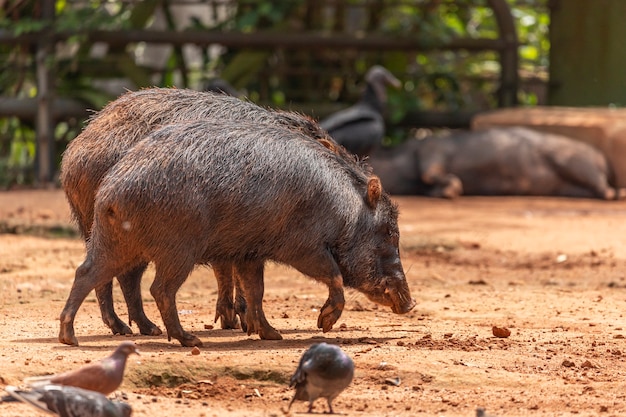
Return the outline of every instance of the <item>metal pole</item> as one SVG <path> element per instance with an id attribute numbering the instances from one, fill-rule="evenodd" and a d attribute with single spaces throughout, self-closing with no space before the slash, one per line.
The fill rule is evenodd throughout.
<path id="1" fill-rule="evenodd" d="M 48 61 L 53 52 L 52 28 L 55 12 L 55 0 L 42 0 L 42 20 L 47 21 L 47 27 L 43 30 L 37 43 L 36 62 L 37 96 L 36 141 L 37 139 L 36 162 L 36 175 L 39 185 L 45 185 L 52 182 L 56 171 L 55 162 L 55 148 L 54 127 L 52 113 L 52 103 L 54 90 Z"/>

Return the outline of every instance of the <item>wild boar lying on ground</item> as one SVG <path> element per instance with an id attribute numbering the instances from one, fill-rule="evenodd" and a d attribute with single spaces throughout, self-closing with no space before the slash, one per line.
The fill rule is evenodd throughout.
<path id="1" fill-rule="evenodd" d="M 392 194 L 408 194 L 452 198 L 462 195 L 522 195 L 579 197 L 583 198 L 620 199 L 626 197 L 626 189 L 611 187 L 612 171 L 604 155 L 591 145 L 562 136 L 545 133 L 522 127 L 512 127 L 455 133 L 440 137 L 431 136 L 422 140 L 410 140 L 392 149 L 380 150 L 371 156 L 370 163 L 374 171 L 380 178 L 386 191 Z"/>

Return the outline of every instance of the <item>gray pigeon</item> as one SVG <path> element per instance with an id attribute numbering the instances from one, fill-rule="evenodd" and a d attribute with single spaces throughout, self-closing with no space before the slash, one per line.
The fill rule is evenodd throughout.
<path id="1" fill-rule="evenodd" d="M 52 384 L 63 385 L 81 388 L 107 395 L 111 394 L 121 385 L 128 355 L 135 353 L 140 354 L 134 342 L 123 342 L 118 347 L 109 357 L 105 358 L 98 362 L 84 366 L 79 369 L 58 374 L 26 378 L 24 382 L 28 385 L 35 388 Z"/>
<path id="2" fill-rule="evenodd" d="M 496 417 L 496 416 L 491 414 L 487 414 L 484 408 L 480 407 L 476 409 L 476 417 Z"/>
<path id="3" fill-rule="evenodd" d="M 132 413 L 131 406 L 123 402 L 109 400 L 105 395 L 96 392 L 69 386 L 54 385 L 50 384 L 41 386 L 30 390 L 21 390 L 13 386 L 9 386 L 5 387 L 6 392 L 13 397 L 36 408 L 45 412 L 54 414 L 63 417 L 130 417 Z"/>
<path id="4" fill-rule="evenodd" d="M 312 412 L 313 402 L 319 398 L 327 398 L 329 413 L 334 414 L 331 402 L 352 382 L 354 374 L 354 364 L 351 358 L 337 346 L 322 342 L 311 346 L 302 356 L 298 367 L 290 381 L 290 387 L 295 387 L 296 392 L 289 405 L 288 410 L 295 400 L 309 401 L 308 413 Z"/>

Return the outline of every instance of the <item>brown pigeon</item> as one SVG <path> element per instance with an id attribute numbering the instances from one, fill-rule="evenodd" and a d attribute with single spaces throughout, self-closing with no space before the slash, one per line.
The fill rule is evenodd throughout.
<path id="1" fill-rule="evenodd" d="M 330 414 L 334 414 L 332 402 L 352 381 L 354 374 L 354 364 L 351 358 L 337 346 L 322 342 L 312 345 L 302 356 L 298 367 L 290 381 L 290 387 L 295 387 L 296 392 L 289 405 L 288 410 L 295 400 L 308 401 L 309 405 L 308 412 L 311 413 L 314 401 L 319 398 L 326 398 Z"/>
<path id="2" fill-rule="evenodd" d="M 28 390 L 23 390 L 16 387 L 10 386 L 5 387 L 6 392 L 10 394 L 13 398 L 28 404 L 40 410 L 63 417 L 130 417 L 132 413 L 131 406 L 121 401 L 110 400 L 105 396 L 97 392 L 91 391 L 69 386 L 55 385 L 44 385 Z"/>
<path id="3" fill-rule="evenodd" d="M 77 387 L 107 395 L 115 391 L 122 383 L 124 371 L 128 355 L 133 353 L 140 354 L 134 342 L 123 342 L 109 357 L 105 358 L 98 362 L 84 366 L 79 369 L 58 374 L 26 378 L 24 382 L 30 386 L 35 388 L 52 384 Z"/>

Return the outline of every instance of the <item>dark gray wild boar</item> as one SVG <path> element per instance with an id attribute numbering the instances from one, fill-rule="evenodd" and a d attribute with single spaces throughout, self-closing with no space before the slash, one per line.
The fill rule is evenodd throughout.
<path id="1" fill-rule="evenodd" d="M 163 124 L 204 119 L 253 121 L 258 123 L 285 126 L 305 133 L 310 139 L 323 141 L 326 146 L 332 148 L 348 162 L 357 165 L 356 159 L 337 144 L 310 118 L 295 113 L 266 110 L 254 104 L 221 94 L 173 88 L 151 88 L 125 94 L 108 105 L 92 118 L 81 134 L 71 142 L 64 154 L 61 166 L 61 182 L 73 214 L 84 238 L 89 239 L 92 222 L 95 194 L 106 172 L 118 162 L 126 152 L 149 133 Z M 222 328 L 237 328 L 237 315 L 245 315 L 245 301 L 239 291 L 233 301 L 233 265 L 216 263 L 212 264 L 218 284 L 218 296 L 215 321 L 220 317 Z M 146 267 L 146 263 L 140 263 L 117 275 L 128 309 L 130 323 L 135 322 L 138 326 L 141 334 L 156 335 L 161 334 L 161 330 L 147 318 L 144 312 L 140 292 L 140 279 Z M 111 282 L 96 290 L 104 323 L 116 334 L 132 334 L 131 329 L 114 312 Z M 245 331 L 245 321 L 241 324 Z M 212 138 L 202 136 L 203 140 Z"/>
<path id="2" fill-rule="evenodd" d="M 378 152 L 372 155 L 369 161 L 374 171 L 380 178 L 386 191 L 392 194 L 412 194 L 451 198 L 461 195 L 514 195 L 559 196 L 589 198 L 613 199 L 626 197 L 626 189 L 616 189 L 610 185 L 613 173 L 603 153 L 588 144 L 559 135 L 544 133 L 521 127 L 513 127 L 454 133 L 440 137 L 431 137 L 421 140 L 410 140 L 395 148 Z"/>
<path id="3" fill-rule="evenodd" d="M 167 329 L 168 337 L 178 339 L 184 346 L 201 345 L 200 339 L 182 329 L 177 313 L 175 298 L 177 291 L 196 264 L 231 263 L 238 272 L 248 306 L 246 313 L 248 333 L 257 332 L 261 335 L 279 333 L 267 322 L 262 308 L 264 263 L 269 260 L 289 265 L 329 287 L 329 298 L 321 309 L 317 325 L 328 332 L 341 315 L 344 304 L 343 286 L 355 288 L 377 303 L 390 307 L 398 315 L 410 311 L 414 306 L 402 267 L 398 247 L 397 209 L 383 189 L 377 177 L 368 175 L 335 153 L 295 130 L 233 121 L 216 122 L 199 121 L 162 127 L 133 147 L 105 176 L 95 199 L 95 213 L 85 261 L 77 270 L 74 283 L 61 317 L 60 342 L 77 345 L 73 324 L 77 310 L 89 292 L 136 265 L 154 262 L 157 271 L 151 289 Z"/>

